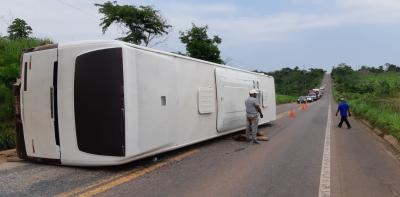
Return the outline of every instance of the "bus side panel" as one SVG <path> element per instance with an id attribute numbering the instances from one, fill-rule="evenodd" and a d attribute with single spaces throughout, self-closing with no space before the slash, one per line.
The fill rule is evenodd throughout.
<path id="1" fill-rule="evenodd" d="M 180 145 L 187 144 L 213 137 L 217 135 L 216 126 L 217 109 L 216 108 L 216 90 L 215 83 L 214 66 L 203 63 L 181 58 L 175 58 L 175 64 L 177 65 L 178 95 L 178 110 L 176 113 L 178 117 L 178 129 L 179 133 L 176 134 L 175 141 L 176 145 Z M 210 107 L 204 112 L 199 102 L 203 102 L 202 104 L 208 105 Z M 204 89 L 209 98 L 203 99 L 199 97 L 204 96 Z"/>
<path id="2" fill-rule="evenodd" d="M 134 110 L 138 110 L 139 125 L 138 132 L 139 141 L 137 141 L 141 153 L 157 150 L 169 146 L 173 145 L 173 137 L 177 135 L 177 126 L 178 122 L 176 113 L 179 100 L 178 101 L 177 79 L 176 74 L 177 72 L 173 57 L 145 51 L 137 50 L 136 55 L 138 90 L 138 109 L 132 109 Z"/>

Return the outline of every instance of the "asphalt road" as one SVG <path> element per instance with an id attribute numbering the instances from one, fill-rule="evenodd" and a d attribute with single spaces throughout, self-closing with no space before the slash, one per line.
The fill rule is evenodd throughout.
<path id="1" fill-rule="evenodd" d="M 26 162 L 9 162 L 0 164 L 0 196 L 73 196 L 77 195 L 88 196 L 244 196 L 319 196 L 320 191 L 329 191 L 330 196 L 383 196 L 400 196 L 400 164 L 391 148 L 383 142 L 357 120 L 350 118 L 353 128 L 349 130 L 336 128 L 338 119 L 334 114 L 337 105 L 330 98 L 328 89 L 323 98 L 309 106 L 307 110 L 301 110 L 297 104 L 289 104 L 278 106 L 277 112 L 281 117 L 270 125 L 260 128 L 271 140 L 255 146 L 246 142 L 234 141 L 231 135 L 158 156 L 156 161 L 152 158 L 117 167 L 99 168 L 81 168 L 46 165 Z M 290 118 L 286 112 L 291 109 L 296 109 L 295 118 Z M 330 121 L 327 115 L 331 104 Z M 330 82 L 326 77 L 325 81 L 329 88 Z M 323 172 L 323 184 L 320 184 Z"/>

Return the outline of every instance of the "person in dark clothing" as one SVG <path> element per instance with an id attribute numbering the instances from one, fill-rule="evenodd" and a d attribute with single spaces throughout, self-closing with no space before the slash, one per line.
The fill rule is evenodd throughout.
<path id="1" fill-rule="evenodd" d="M 344 99 L 345 98 L 341 98 L 340 100 L 340 104 L 338 106 L 337 113 L 336 111 L 336 116 L 338 116 L 339 111 L 340 113 L 341 119 L 339 124 L 338 127 L 341 128 L 343 123 L 344 122 L 345 122 L 349 130 L 351 127 L 351 126 L 347 118 L 349 117 L 347 116 L 351 116 L 350 109 L 349 105 L 348 105 Z"/>

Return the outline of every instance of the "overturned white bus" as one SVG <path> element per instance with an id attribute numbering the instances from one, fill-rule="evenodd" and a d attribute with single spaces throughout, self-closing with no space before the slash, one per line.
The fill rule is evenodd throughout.
<path id="1" fill-rule="evenodd" d="M 17 146 L 19 156 L 27 159 L 67 165 L 92 166 L 121 164 L 241 130 L 245 128 L 245 108 L 244 103 L 250 89 L 259 89 L 258 97 L 264 116 L 259 123 L 263 124 L 275 120 L 276 114 L 274 79 L 266 75 L 246 71 L 174 54 L 138 46 L 118 41 L 85 41 L 43 46 L 27 50 L 22 55 L 20 85 L 17 94 Z"/>

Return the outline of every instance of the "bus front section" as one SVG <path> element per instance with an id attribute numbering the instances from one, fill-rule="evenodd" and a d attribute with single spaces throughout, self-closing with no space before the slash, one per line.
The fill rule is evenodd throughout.
<path id="1" fill-rule="evenodd" d="M 58 131 L 57 87 L 58 65 L 58 54 L 57 44 L 52 44 L 26 50 L 23 54 L 21 60 L 21 69 L 19 95 L 19 107 L 17 121 L 17 145 L 18 155 L 29 159 L 42 161 L 44 160 L 55 163 L 60 163 L 60 143 Z"/>

